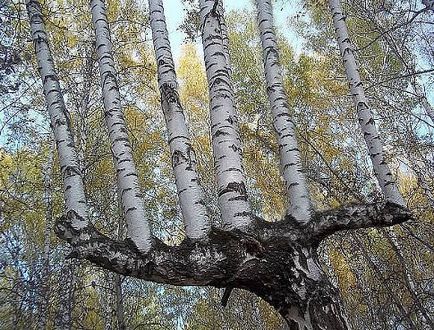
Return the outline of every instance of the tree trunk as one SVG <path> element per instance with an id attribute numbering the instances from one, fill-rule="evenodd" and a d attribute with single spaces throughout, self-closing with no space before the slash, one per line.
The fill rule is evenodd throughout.
<path id="1" fill-rule="evenodd" d="M 163 4 L 162 0 L 149 0 L 150 19 L 158 70 L 158 79 L 160 90 L 162 106 L 168 132 L 169 145 L 172 157 L 172 162 L 178 194 L 187 236 L 192 239 L 199 238 L 203 238 L 208 233 L 210 226 L 209 219 L 205 205 L 205 199 L 203 190 L 199 182 L 198 174 L 196 168 L 196 156 L 191 144 L 190 135 L 186 123 L 184 112 L 178 94 L 178 85 L 175 70 L 165 19 Z"/>
<path id="2" fill-rule="evenodd" d="M 273 116 L 273 123 L 279 145 L 280 165 L 282 175 L 284 179 L 287 192 L 289 208 L 288 209 L 288 214 L 292 215 L 297 221 L 306 222 L 310 220 L 311 212 L 311 204 L 306 180 L 302 170 L 302 166 L 300 154 L 296 137 L 295 126 L 290 114 L 288 99 L 284 87 L 281 67 L 279 62 L 279 58 L 276 38 L 273 25 L 273 9 L 271 4 L 271 0 L 256 0 L 258 15 L 258 23 L 261 36 L 261 40 L 263 52 L 263 58 L 268 97 Z"/>
<path id="3" fill-rule="evenodd" d="M 26 6 L 32 32 L 32 36 L 43 86 L 47 106 L 58 152 L 63 181 L 64 193 L 67 214 L 70 214 L 74 226 L 76 230 L 82 230 L 88 225 L 86 202 L 82 178 L 77 156 L 72 135 L 69 114 L 65 105 L 57 74 L 54 67 L 54 63 L 49 46 L 42 15 L 41 7 L 39 2 L 35 0 L 26 0 Z"/>
<path id="4" fill-rule="evenodd" d="M 242 163 L 242 148 L 238 125 L 238 120 L 236 112 L 235 98 L 231 79 L 229 65 L 221 32 L 220 17 L 224 14 L 218 11 L 218 1 L 210 0 L 200 0 L 200 12 L 202 27 L 202 40 L 207 78 L 209 87 L 210 107 L 211 133 L 214 159 L 218 190 L 218 201 L 223 221 L 228 229 L 248 227 L 252 221 L 250 205 L 247 199 L 246 180 Z"/>
<path id="5" fill-rule="evenodd" d="M 345 21 L 346 17 L 343 13 L 340 0 L 329 0 L 329 5 L 333 20 L 339 46 L 345 69 L 346 74 L 350 87 L 351 94 L 356 108 L 360 125 L 366 142 L 373 166 L 374 172 L 378 180 L 380 186 L 387 200 L 393 203 L 401 205 L 406 205 L 398 189 L 386 160 L 382 143 L 366 98 L 362 82 L 353 52 L 353 49 Z"/>
<path id="6" fill-rule="evenodd" d="M 86 156 L 87 134 L 88 130 L 87 125 L 87 119 L 90 99 L 90 95 L 92 83 L 93 74 L 93 66 L 94 62 L 92 56 L 92 51 L 91 54 L 86 57 L 85 64 L 83 68 L 83 87 L 81 91 L 81 99 L 78 105 L 79 127 L 79 145 L 78 154 L 81 171 L 84 182 L 86 182 Z"/>
<path id="7" fill-rule="evenodd" d="M 405 208 L 393 182 L 384 161 L 377 135 L 367 138 L 374 164 L 383 172 L 377 174 L 388 201 L 370 204 L 351 205 L 337 209 L 311 213 L 310 221 L 297 221 L 291 214 L 277 222 L 268 222 L 253 215 L 247 197 L 246 182 L 242 164 L 240 135 L 238 129 L 233 88 L 230 77 L 229 60 L 226 42 L 222 36 L 222 7 L 219 0 L 200 0 L 203 32 L 202 36 L 211 107 L 211 129 L 219 195 L 219 204 L 225 226 L 221 228 L 210 228 L 206 235 L 193 239 L 189 236 L 177 246 L 169 246 L 151 236 L 148 224 L 144 218 L 144 210 L 120 104 L 120 100 L 111 48 L 110 35 L 103 0 L 91 0 L 92 18 L 96 28 L 97 46 L 102 82 L 106 119 L 118 174 L 118 184 L 127 225 L 128 239 L 121 241 L 102 234 L 73 208 L 74 203 L 69 202 L 66 215 L 58 220 L 55 228 L 58 236 L 70 243 L 72 250 L 69 257 L 89 260 L 96 265 L 121 275 L 160 283 L 183 286 L 210 286 L 229 289 L 236 288 L 250 291 L 268 302 L 285 318 L 290 329 L 316 329 L 337 330 L 349 328 L 337 291 L 319 265 L 317 250 L 320 242 L 337 231 L 361 228 L 390 226 L 412 219 L 411 213 Z M 27 0 L 38 57 L 54 76 L 49 49 L 44 35 L 39 3 Z M 51 101 L 52 90 L 47 90 L 46 94 L 53 126 L 57 125 L 56 138 L 69 138 L 66 151 L 59 150 L 59 155 L 71 155 L 69 166 L 76 163 L 69 122 L 60 125 L 55 121 L 59 112 Z M 359 113 L 366 135 L 376 132 L 364 98 L 358 99 L 364 90 L 356 89 Z M 338 7 L 331 6 L 340 39 L 347 32 Z M 78 196 L 73 194 L 72 186 L 66 187 L 65 192 L 78 205 L 85 203 L 82 185 L 77 185 Z M 279 72 L 272 68 L 270 58 L 275 62 L 278 58 L 265 53 L 265 64 L 273 81 L 278 83 Z M 56 102 L 63 104 L 57 79 L 47 75 L 43 68 L 42 75 L 44 83 L 54 81 Z M 346 70 L 351 80 L 357 73 L 354 61 Z M 351 63 L 351 57 L 347 57 L 346 40 L 340 40 L 344 58 Z M 68 281 L 73 278 L 73 272 L 59 281 L 66 290 Z M 71 313 L 64 318 L 63 329 L 71 328 Z M 62 292 L 59 300 L 73 302 L 72 298 Z M 123 296 L 118 285 L 118 298 Z M 264 45 L 268 43 L 263 32 Z M 360 78 L 354 88 L 359 88 Z"/>
<path id="8" fill-rule="evenodd" d="M 416 94 L 419 99 L 422 106 L 425 112 L 430 118 L 433 123 L 434 123 L 434 109 L 429 102 L 426 95 L 421 87 L 416 80 L 412 84 Z"/>
<path id="9" fill-rule="evenodd" d="M 291 216 L 274 224 L 255 217 L 248 233 L 237 230 L 228 231 L 212 228 L 208 236 L 201 240 L 184 240 L 179 246 L 168 246 L 156 240 L 151 251 L 146 254 L 141 253 L 128 241 L 115 241 L 90 228 L 86 232 L 90 239 L 76 241 L 70 238 L 74 235 L 67 218 L 60 220 L 57 224 L 56 231 L 59 236 L 73 244 L 72 257 L 87 259 L 95 264 L 123 275 L 160 283 L 175 285 L 213 286 L 219 288 L 240 288 L 254 293 L 272 305 L 285 319 L 292 329 L 330 329 L 347 329 L 348 325 L 342 309 L 337 291 L 329 281 L 319 265 L 317 251 L 318 244 L 326 237 L 339 230 L 345 230 L 358 228 L 387 226 L 411 219 L 410 213 L 399 205 L 387 203 L 380 203 L 369 205 L 354 205 L 343 209 L 326 211 L 315 214 L 313 220 L 308 225 L 300 226 Z"/>
<path id="10" fill-rule="evenodd" d="M 44 183 L 44 193 L 45 215 L 44 247 L 44 250 L 42 258 L 42 274 L 40 284 L 38 319 L 38 325 L 39 329 L 45 329 L 47 325 L 48 315 L 49 310 L 50 292 L 50 250 L 51 246 L 50 238 L 52 230 L 52 226 L 54 225 L 52 199 L 52 191 L 53 161 L 54 145 L 53 148 L 49 151 L 47 161 L 43 167 Z"/>
<path id="11" fill-rule="evenodd" d="M 151 247 L 151 234 L 149 225 L 147 219 L 142 193 L 139 185 L 137 172 L 133 158 L 132 151 L 121 105 L 121 101 L 117 79 L 117 74 L 112 53 L 112 45 L 104 0 L 92 0 L 90 4 L 91 7 L 92 19 L 95 29 L 96 39 L 96 48 L 98 56 L 105 112 L 104 113 L 107 128 L 108 128 L 114 163 L 117 175 L 117 179 L 122 206 L 123 213 L 127 223 L 127 235 L 140 251 L 147 252 Z"/>
<path id="12" fill-rule="evenodd" d="M 123 300 L 124 300 L 122 289 L 122 279 L 120 275 L 118 274 L 114 274 L 113 282 L 114 286 L 115 298 L 116 316 L 117 324 L 117 329 L 121 330 L 125 330 L 127 329 L 124 316 L 124 304 Z"/>

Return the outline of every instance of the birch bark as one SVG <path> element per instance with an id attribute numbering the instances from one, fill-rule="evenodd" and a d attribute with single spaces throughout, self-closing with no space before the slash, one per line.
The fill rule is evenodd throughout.
<path id="1" fill-rule="evenodd" d="M 296 137 L 295 126 L 290 114 L 288 99 L 284 87 L 281 67 L 279 61 L 279 56 L 276 38 L 273 25 L 273 11 L 271 0 L 257 0 L 256 3 L 258 15 L 258 21 L 263 53 L 263 59 L 268 96 L 273 116 L 273 123 L 279 145 L 280 163 L 281 170 L 285 183 L 289 203 L 288 213 L 294 217 L 299 222 L 306 223 L 311 218 L 311 204 L 306 179 L 302 171 L 302 166 L 300 154 Z"/>
<path id="2" fill-rule="evenodd" d="M 158 70 L 158 81 L 160 90 L 162 107 L 168 132 L 168 138 L 172 159 L 172 166 L 174 171 L 179 200 L 183 216 L 187 237 L 195 239 L 206 236 L 210 228 L 210 224 L 205 205 L 203 188 L 200 186 L 198 174 L 196 168 L 196 156 L 191 144 L 190 137 L 183 109 L 179 99 L 176 73 L 167 30 L 166 22 L 162 0 L 149 0 L 150 20 L 154 46 Z"/>
<path id="3" fill-rule="evenodd" d="M 225 56 L 226 60 L 227 69 L 230 77 L 232 76 L 232 70 L 229 52 L 229 39 L 225 17 L 223 0 L 216 0 L 217 2 L 217 11 L 219 14 L 219 19 L 221 30 L 223 48 L 223 52 Z"/>
<path id="4" fill-rule="evenodd" d="M 209 90 L 210 104 L 211 134 L 218 192 L 218 201 L 224 223 L 227 229 L 248 227 L 252 221 L 250 205 L 248 201 L 245 176 L 242 161 L 242 149 L 238 126 L 234 94 L 225 52 L 220 18 L 223 14 L 218 11 L 218 1 L 210 0 L 199 0 L 202 31 L 202 41 L 204 52 L 204 57 Z"/>
<path id="5" fill-rule="evenodd" d="M 39 71 L 41 76 L 45 98 L 56 143 L 62 175 L 66 210 L 67 213 L 73 212 L 76 216 L 72 217 L 72 225 L 76 230 L 80 230 L 88 226 L 86 201 L 81 173 L 72 135 L 69 114 L 66 108 L 48 42 L 48 38 L 44 25 L 41 7 L 40 3 L 35 0 L 26 0 L 26 6 L 31 28 L 32 38 L 35 48 Z"/>
<path id="6" fill-rule="evenodd" d="M 152 245 L 150 228 L 146 218 L 145 208 L 138 180 L 138 176 L 132 155 L 132 150 L 129 139 L 123 113 L 121 106 L 121 102 L 117 80 L 117 74 L 112 53 L 112 45 L 104 0 L 91 0 L 91 6 L 92 20 L 95 28 L 96 38 L 96 48 L 98 57 L 105 111 L 104 115 L 109 134 L 114 161 L 117 174 L 117 179 L 124 217 L 127 223 L 127 235 L 141 252 L 145 253 L 149 251 Z"/>
<path id="7" fill-rule="evenodd" d="M 343 13 L 340 0 L 329 0 L 329 5 L 333 20 L 339 46 L 351 92 L 356 108 L 360 125 L 367 145 L 369 154 L 373 164 L 374 172 L 379 182 L 379 184 L 385 196 L 386 200 L 404 206 L 405 202 L 402 197 L 393 178 L 389 167 L 386 161 L 382 143 L 379 136 L 373 117 L 368 104 L 354 55 Z"/>

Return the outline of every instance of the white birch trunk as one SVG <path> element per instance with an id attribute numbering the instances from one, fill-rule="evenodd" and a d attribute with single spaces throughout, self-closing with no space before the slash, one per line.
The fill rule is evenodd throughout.
<path id="1" fill-rule="evenodd" d="M 41 10 L 41 6 L 39 2 L 35 0 L 26 0 L 26 4 L 37 60 L 42 81 L 45 98 L 57 147 L 59 159 L 63 181 L 64 195 L 67 213 L 74 212 L 76 216 L 72 217 L 72 225 L 74 229 L 80 230 L 86 227 L 88 223 L 87 216 L 87 209 L 85 196 L 81 173 L 71 131 L 69 115 L 66 108 L 48 42 L 48 37 L 46 33 Z"/>
<path id="2" fill-rule="evenodd" d="M 218 1 L 217 6 L 217 10 L 220 15 L 219 14 L 219 19 L 221 30 L 222 39 L 223 45 L 223 52 L 225 56 L 226 60 L 227 70 L 228 68 L 229 75 L 232 79 L 232 70 L 229 52 L 229 39 L 225 17 L 224 7 L 223 0 L 215 0 Z"/>
<path id="3" fill-rule="evenodd" d="M 144 203 L 138 180 L 138 176 L 132 155 L 132 149 L 130 144 L 123 113 L 121 106 L 121 102 L 117 80 L 117 74 L 112 53 L 112 46 L 108 22 L 106 14 L 105 3 L 103 0 L 91 0 L 91 6 L 92 20 L 95 28 L 96 36 L 96 48 L 98 56 L 105 112 L 104 113 L 111 143 L 111 148 L 114 160 L 120 197 L 122 204 L 123 213 L 127 223 L 127 235 L 141 252 L 145 253 L 149 251 L 151 247 L 151 234 L 149 225 L 147 221 Z"/>
<path id="4" fill-rule="evenodd" d="M 168 132 L 168 138 L 179 199 L 186 231 L 187 237 L 195 239 L 202 238 L 206 236 L 210 228 L 210 224 L 205 205 L 203 188 L 200 185 L 198 175 L 196 168 L 196 156 L 191 144 L 190 137 L 183 109 L 178 94 L 178 87 L 174 63 L 169 42 L 165 16 L 162 0 L 149 0 L 150 20 L 154 46 L 158 70 L 158 80 L 161 96 L 162 107 Z"/>
<path id="5" fill-rule="evenodd" d="M 372 162 L 374 171 L 380 186 L 385 196 L 386 200 L 397 204 L 405 206 L 405 203 L 398 189 L 388 165 L 386 161 L 382 143 L 366 98 L 350 40 L 341 5 L 340 0 L 329 0 L 329 4 L 340 50 L 343 60 L 348 81 L 358 115 L 359 121 L 368 149 Z"/>
<path id="6" fill-rule="evenodd" d="M 288 213 L 294 217 L 297 221 L 305 223 L 310 220 L 311 214 L 311 204 L 306 179 L 303 173 L 301 159 L 296 137 L 295 126 L 290 114 L 288 99 L 284 87 L 281 66 L 279 62 L 279 57 L 277 43 L 273 25 L 273 11 L 271 0 L 257 0 L 258 21 L 263 53 L 263 58 L 268 97 L 273 116 L 273 122 L 279 146 L 280 162 L 281 172 L 284 179 L 289 203 Z"/>
<path id="7" fill-rule="evenodd" d="M 236 112 L 235 98 L 225 53 L 220 21 L 222 14 L 218 12 L 218 3 L 213 0 L 200 0 L 200 11 L 202 30 L 202 40 L 206 70 L 209 88 L 210 104 L 211 133 L 218 192 L 218 202 L 224 224 L 228 229 L 248 227 L 252 221 L 250 205 L 248 201 L 245 176 L 242 161 L 242 149 L 238 126 L 238 120 Z"/>

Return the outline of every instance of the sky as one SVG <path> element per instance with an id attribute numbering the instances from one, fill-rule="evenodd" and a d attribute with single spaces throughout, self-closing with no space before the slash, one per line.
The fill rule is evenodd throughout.
<path id="1" fill-rule="evenodd" d="M 177 29 L 184 19 L 184 7 L 181 0 L 163 0 L 169 35 L 170 42 L 175 60 L 180 58 L 183 43 L 185 39 L 186 35 Z M 302 44 L 294 32 L 290 27 L 288 23 L 288 18 L 296 14 L 298 8 L 297 1 L 292 1 L 292 5 L 289 5 L 288 1 L 277 0 L 274 5 L 274 16 L 276 28 L 281 31 L 293 47 L 296 54 L 301 52 Z M 253 1 L 249 0 L 224 0 L 225 12 L 235 11 L 250 10 L 254 13 L 254 6 Z M 202 52 L 202 47 L 198 39 L 197 46 L 199 51 Z"/>

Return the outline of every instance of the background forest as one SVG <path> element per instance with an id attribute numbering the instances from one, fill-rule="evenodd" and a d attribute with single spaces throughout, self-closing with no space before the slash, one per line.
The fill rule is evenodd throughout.
<path id="1" fill-rule="evenodd" d="M 69 248 L 51 231 L 55 219 L 62 214 L 63 200 L 60 175 L 49 125 L 23 1 L 0 0 L 0 329 L 283 329 L 283 321 L 266 303 L 250 293 L 235 290 L 226 308 L 220 306 L 222 291 L 210 288 L 175 287 L 150 283 L 114 274 L 83 261 L 65 258 Z M 434 322 L 434 112 L 433 108 L 434 60 L 434 12 L 426 9 L 420 0 L 348 0 L 343 3 L 368 97 L 401 192 L 417 220 L 393 228 L 361 230 L 333 235 L 321 247 L 322 264 L 340 290 L 353 329 L 430 329 Z M 279 31 L 280 52 L 287 92 L 294 112 L 302 157 L 316 209 L 326 209 L 346 203 L 375 200 L 379 191 L 366 151 L 345 77 L 326 1 L 316 1 L 298 1 L 296 14 L 285 17 L 286 27 Z M 149 216 L 155 233 L 168 244 L 181 241 L 184 235 L 166 140 L 167 136 L 161 109 L 146 5 L 140 0 L 107 1 L 122 101 Z M 119 222 L 120 214 L 113 166 L 103 116 L 100 86 L 88 0 L 54 0 L 42 1 L 53 54 L 72 121 L 89 203 L 95 211 L 91 219 L 102 232 L 125 237 L 125 225 Z M 260 43 L 253 3 L 246 10 L 226 13 L 230 45 L 232 72 L 237 100 L 249 193 L 256 213 L 270 221 L 281 218 L 285 203 L 283 183 L 279 175 L 277 148 L 264 83 Z M 219 221 L 209 132 L 208 92 L 201 51 L 197 43 L 197 14 L 194 0 L 184 2 L 186 18 L 180 28 L 187 38 L 176 59 L 181 97 L 187 113 L 202 182 L 213 221 Z M 295 5 L 295 1 L 275 1 L 275 11 Z M 171 11 L 170 0 L 165 2 L 167 12 Z"/>

